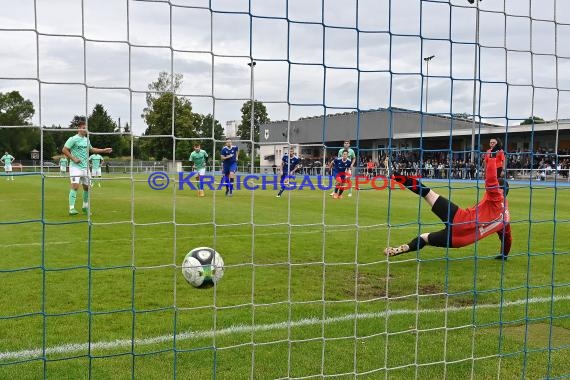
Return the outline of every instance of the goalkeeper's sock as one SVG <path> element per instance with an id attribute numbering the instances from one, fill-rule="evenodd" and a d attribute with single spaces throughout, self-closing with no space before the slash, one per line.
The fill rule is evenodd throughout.
<path id="1" fill-rule="evenodd" d="M 404 180 L 403 181 L 401 177 L 395 177 L 394 179 L 413 192 L 423 197 L 427 196 L 427 195 L 431 190 L 430 188 L 423 185 L 420 180 L 414 179 L 413 179 L 407 176 L 403 176 Z"/>
<path id="2" fill-rule="evenodd" d="M 421 237 L 417 237 L 408 243 L 409 249 L 410 252 L 415 251 L 416 251 L 419 249 L 421 250 L 427 243 Z"/>
<path id="3" fill-rule="evenodd" d="M 71 189 L 70 189 L 69 196 L 69 208 L 72 209 L 76 206 L 75 205 L 77 190 Z"/>

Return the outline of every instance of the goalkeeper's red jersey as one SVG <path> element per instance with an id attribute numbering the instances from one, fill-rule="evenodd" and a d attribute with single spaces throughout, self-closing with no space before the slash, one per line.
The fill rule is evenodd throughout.
<path id="1" fill-rule="evenodd" d="M 510 224 L 510 217 L 507 200 L 503 196 L 503 191 L 499 186 L 496 169 L 497 165 L 496 158 L 488 158 L 486 161 L 485 185 L 486 189 L 483 199 L 476 205 L 470 208 L 465 209 L 459 208 L 454 217 L 452 223 L 452 247 L 457 248 L 469 245 L 494 233 L 498 234 L 501 241 L 504 230 L 504 254 L 508 254 L 512 240 Z"/>

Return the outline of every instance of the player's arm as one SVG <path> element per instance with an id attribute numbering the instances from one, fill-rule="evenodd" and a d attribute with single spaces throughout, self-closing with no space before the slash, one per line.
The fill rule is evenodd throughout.
<path id="1" fill-rule="evenodd" d="M 507 256 L 510 252 L 511 247 L 512 243 L 512 233 L 510 224 L 506 224 L 503 230 L 498 231 L 497 234 L 501 243 L 501 251 L 502 255 Z"/>
<path id="2" fill-rule="evenodd" d="M 69 146 L 66 144 L 62 149 L 62 153 L 71 161 L 72 161 L 75 163 L 79 163 L 82 161 L 78 158 L 77 158 L 71 154 L 70 150 L 71 146 Z"/>
<path id="3" fill-rule="evenodd" d="M 90 149 L 90 153 L 101 154 L 108 154 L 112 152 L 112 148 L 95 148 L 91 147 Z"/>
<path id="4" fill-rule="evenodd" d="M 491 197 L 497 200 L 501 200 L 503 199 L 497 176 L 496 164 L 496 160 L 495 156 L 492 152 L 491 155 L 487 159 L 485 163 L 485 185 L 487 194 Z"/>

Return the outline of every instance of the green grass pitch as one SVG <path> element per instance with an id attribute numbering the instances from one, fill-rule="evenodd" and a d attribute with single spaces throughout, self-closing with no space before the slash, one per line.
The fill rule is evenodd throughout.
<path id="1" fill-rule="evenodd" d="M 199 198 L 194 190 L 150 190 L 145 176 L 106 178 L 101 188 L 93 187 L 91 225 L 83 215 L 67 216 L 68 178 L 25 175 L 10 181 L 0 178 L 0 378 L 117 379 L 129 378 L 160 379 L 175 378 L 262 379 L 329 376 L 336 379 L 393 379 L 426 378 L 529 379 L 569 376 L 570 334 L 570 187 L 548 188 L 512 184 L 509 195 L 514 237 L 511 259 L 504 264 L 495 260 L 500 241 L 493 236 L 472 247 L 447 251 L 433 247 L 387 260 L 382 254 L 383 247 L 407 242 L 420 231 L 436 231 L 442 226 L 426 206 L 411 191 L 354 191 L 354 197 L 335 201 L 322 191 L 288 191 L 278 200 L 275 191 L 237 191 L 233 198 L 225 198 L 222 191 L 206 191 L 206 198 Z M 185 282 L 178 267 L 189 249 L 208 245 L 221 253 L 226 263 L 225 276 L 215 289 L 194 289 Z M 463 208 L 474 204 L 478 193 L 473 184 L 430 184 Z M 80 190 L 76 206 L 82 206 Z"/>

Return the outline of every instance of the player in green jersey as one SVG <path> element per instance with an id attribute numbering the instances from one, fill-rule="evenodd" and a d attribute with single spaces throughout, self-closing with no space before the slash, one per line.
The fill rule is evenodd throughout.
<path id="1" fill-rule="evenodd" d="M 62 157 L 61 157 L 59 161 L 60 169 L 60 175 L 65 175 L 67 171 L 68 161 L 68 159 L 64 156 Z"/>
<path id="2" fill-rule="evenodd" d="M 78 123 L 78 133 L 67 140 L 62 151 L 64 155 L 70 160 L 70 166 L 69 170 L 71 182 L 69 197 L 69 215 L 77 215 L 78 213 L 75 209 L 75 204 L 77 192 L 81 183 L 83 187 L 83 204 L 82 209 L 84 213 L 87 213 L 89 205 L 89 193 L 90 177 L 88 167 L 88 160 L 90 152 L 98 154 L 102 153 L 107 154 L 112 152 L 112 148 L 105 148 L 101 149 L 92 147 L 87 136 L 87 129 L 84 119 Z"/>
<path id="3" fill-rule="evenodd" d="M 194 164 L 194 169 L 197 173 L 197 177 L 198 181 L 200 181 L 200 177 L 205 175 L 205 171 L 208 155 L 206 151 L 201 149 L 201 145 L 197 142 L 194 146 L 194 150 L 189 157 L 189 161 Z M 201 198 L 204 196 L 203 183 L 199 182 L 199 188 L 198 194 Z"/>
<path id="4" fill-rule="evenodd" d="M 89 157 L 89 161 L 91 162 L 91 177 L 94 178 L 99 178 L 99 181 L 97 181 L 98 187 L 101 187 L 101 168 L 104 160 L 102 156 L 98 154 L 94 154 Z"/>
<path id="5" fill-rule="evenodd" d="M 6 179 L 14 181 L 14 177 L 12 174 L 12 162 L 13 162 L 15 158 L 7 152 L 5 152 L 5 153 L 0 159 L 0 163 L 1 161 L 4 165 L 4 169 L 6 174 Z"/>

